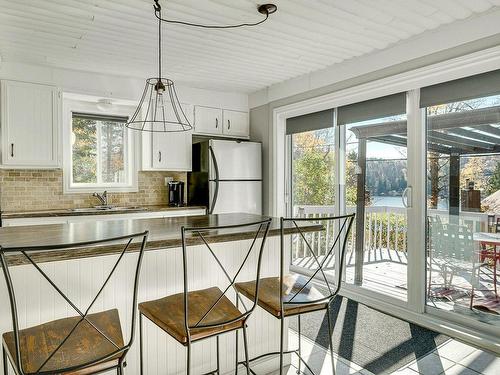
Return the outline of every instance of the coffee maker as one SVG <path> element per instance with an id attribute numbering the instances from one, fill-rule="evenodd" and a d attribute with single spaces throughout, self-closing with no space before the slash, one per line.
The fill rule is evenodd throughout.
<path id="1" fill-rule="evenodd" d="M 184 182 L 180 181 L 171 181 L 169 182 L 168 183 L 168 196 L 169 206 L 172 206 L 179 207 L 184 205 Z"/>

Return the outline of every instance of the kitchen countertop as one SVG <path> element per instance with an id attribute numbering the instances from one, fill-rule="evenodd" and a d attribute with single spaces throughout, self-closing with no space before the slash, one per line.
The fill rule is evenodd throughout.
<path id="1" fill-rule="evenodd" d="M 0 246 L 6 251 L 9 264 L 15 265 L 28 264 L 27 258 L 17 252 L 7 253 L 18 248 L 27 248 L 35 246 L 74 245 L 91 241 L 100 240 L 149 231 L 146 251 L 167 248 L 177 248 L 181 246 L 181 226 L 194 227 L 217 226 L 249 223 L 266 219 L 266 216 L 237 213 L 223 214 L 144 219 L 131 219 L 103 221 L 92 221 L 79 223 L 32 226 L 8 227 L 0 228 Z M 43 251 L 31 255 L 36 262 L 45 262 L 101 256 L 119 253 L 123 249 L 123 245 L 106 244 L 99 246 L 86 246 L 70 249 Z M 205 237 L 208 242 L 223 242 L 243 240 L 253 238 L 254 233 L 240 228 L 219 230 Z M 279 219 L 273 218 L 268 236 L 278 236 L 280 224 Z M 322 230 L 322 225 L 311 223 L 306 223 L 300 227 L 305 232 Z M 297 229 L 289 222 L 284 233 L 296 233 Z M 188 243 L 191 245 L 202 244 L 200 239 Z"/>
<path id="2" fill-rule="evenodd" d="M 141 205 L 140 207 L 145 209 L 131 210 L 106 210 L 84 211 L 74 211 L 71 209 L 43 210 L 33 211 L 8 211 L 1 214 L 3 219 L 27 218 L 48 217 L 75 216 L 101 215 L 124 214 L 130 213 L 153 212 L 172 211 L 198 209 L 204 209 L 207 207 L 201 206 L 188 206 L 174 207 L 166 205 Z"/>

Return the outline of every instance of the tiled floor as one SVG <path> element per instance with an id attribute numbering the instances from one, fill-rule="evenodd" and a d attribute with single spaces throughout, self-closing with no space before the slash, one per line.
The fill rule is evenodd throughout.
<path id="1" fill-rule="evenodd" d="M 500 357 L 490 353 L 482 351 L 470 346 L 454 340 L 450 340 L 440 345 L 433 353 L 412 362 L 392 374 L 397 375 L 415 375 L 419 374 L 428 375 L 476 375 L 480 374 L 489 375 L 500 375 Z M 359 374 L 370 375 L 369 371 L 341 357 L 334 353 L 334 367 L 332 371 L 330 352 L 317 345 L 307 338 L 302 339 L 302 351 L 304 359 L 317 375 L 338 375 Z M 292 364 L 288 370 L 288 375 L 297 374 L 298 360 L 295 355 L 292 359 Z M 297 335 L 294 331 L 290 331 L 290 345 L 296 348 L 297 340 Z M 302 365 L 303 374 L 311 374 Z"/>

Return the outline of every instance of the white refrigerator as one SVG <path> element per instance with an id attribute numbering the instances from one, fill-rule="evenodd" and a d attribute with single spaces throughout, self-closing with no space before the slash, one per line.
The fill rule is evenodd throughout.
<path id="1" fill-rule="evenodd" d="M 208 212 L 214 214 L 239 212 L 257 214 L 262 214 L 262 147 L 260 143 L 253 142 L 222 140 L 207 140 L 193 145 L 193 172 L 188 174 L 188 204 L 203 204 L 208 206 Z"/>

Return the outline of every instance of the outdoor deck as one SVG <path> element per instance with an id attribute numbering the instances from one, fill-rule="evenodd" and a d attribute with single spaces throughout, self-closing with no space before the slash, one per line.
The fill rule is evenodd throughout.
<path id="1" fill-rule="evenodd" d="M 406 253 L 384 248 L 374 249 L 365 252 L 363 272 L 363 286 L 371 290 L 392 296 L 399 299 L 406 300 L 407 292 L 406 284 L 407 282 L 406 276 L 407 260 Z M 354 252 L 348 252 L 346 259 L 346 271 L 345 275 L 347 283 L 354 284 L 354 276 L 355 256 Z M 295 258 L 293 265 L 306 270 L 315 269 L 315 262 L 313 257 Z M 331 264 L 326 268 L 333 268 Z M 333 270 L 329 272 L 333 277 Z"/>
<path id="2" fill-rule="evenodd" d="M 385 248 L 365 250 L 363 268 L 363 287 L 401 300 L 407 300 L 407 257 L 406 252 L 392 250 Z M 433 264 L 431 278 L 431 282 L 428 305 L 447 310 L 452 310 L 464 314 L 473 315 L 487 321 L 496 320 L 500 321 L 500 315 L 496 318 L 485 316 L 495 314 L 475 309 L 471 312 L 469 307 L 472 287 L 472 280 L 471 265 L 464 265 L 463 270 L 457 272 L 452 279 L 451 285 L 446 289 L 452 293 L 443 293 L 443 279 L 441 270 L 437 263 Z M 494 299 L 492 276 L 492 271 L 490 267 L 484 267 L 479 278 L 479 284 L 482 290 L 475 290 L 474 302 L 478 302 L 483 298 Z M 347 252 L 346 262 L 345 281 L 350 284 L 354 284 L 354 274 L 355 256 L 354 252 Z M 296 258 L 293 262 L 294 269 L 311 270 L 317 268 L 313 257 Z M 333 276 L 333 264 L 326 267 L 332 269 L 325 274 Z M 497 280 L 497 286 L 500 296 L 500 280 Z"/>
<path id="3" fill-rule="evenodd" d="M 380 293 L 405 301 L 407 300 L 407 269 L 408 261 L 406 249 L 406 212 L 404 208 L 394 207 L 366 207 L 362 286 L 369 290 Z M 448 259 L 434 255 L 433 261 L 427 256 L 427 281 L 428 305 L 448 311 L 452 310 L 462 314 L 473 315 L 476 319 L 488 321 L 496 320 L 496 324 L 500 324 L 500 300 L 495 298 L 492 267 L 488 266 L 481 267 L 481 272 L 477 280 L 477 268 L 474 274 L 472 261 L 462 261 L 457 265 L 456 259 Z M 292 244 L 292 261 L 293 269 L 300 272 L 309 273 L 317 268 L 317 262 L 299 239 Z M 345 281 L 353 285 L 354 281 L 356 259 L 354 250 L 355 238 L 353 229 L 349 237 L 346 258 Z M 334 206 L 298 206 L 296 213 L 298 217 L 319 217 L 334 214 Z M 313 235 L 310 239 L 312 248 L 320 262 L 324 257 L 323 246 L 328 237 L 332 237 L 335 230 L 328 226 L 324 234 Z M 483 230 L 487 215 L 476 213 L 465 213 L 459 218 L 476 231 Z M 485 307 L 470 309 L 473 282 L 475 286 L 473 303 L 477 307 L 483 301 L 495 302 L 488 305 L 489 311 Z M 334 276 L 333 258 L 326 266 L 326 275 Z M 429 210 L 429 216 L 445 216 L 441 210 Z M 450 280 L 449 269 L 442 266 L 453 263 L 453 276 Z M 500 297 L 500 276 L 497 282 L 497 289 Z M 475 250 L 471 249 L 469 254 L 471 258 Z M 445 276 L 448 282 L 444 286 Z"/>

